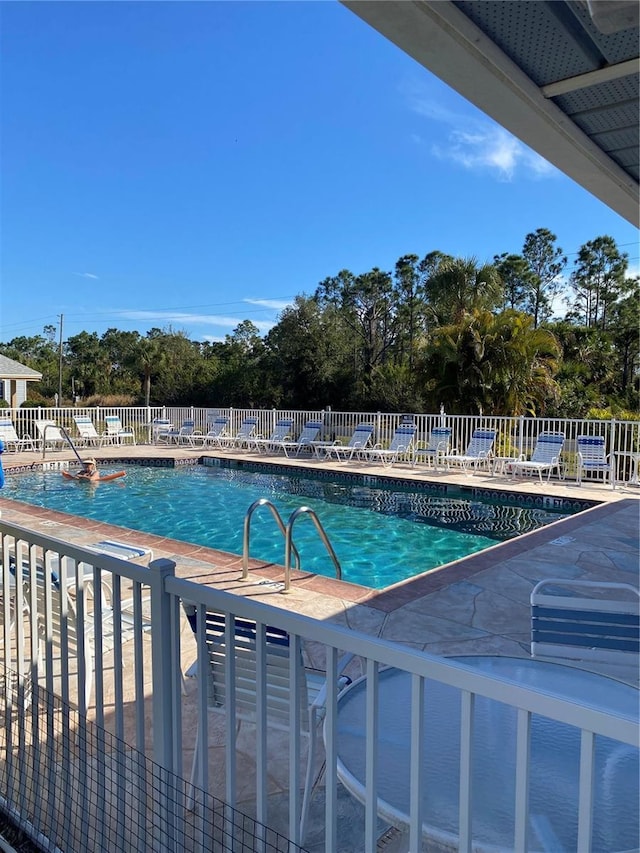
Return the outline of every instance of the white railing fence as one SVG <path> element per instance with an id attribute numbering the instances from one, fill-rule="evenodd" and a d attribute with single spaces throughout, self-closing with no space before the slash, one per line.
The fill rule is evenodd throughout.
<path id="1" fill-rule="evenodd" d="M 542 432 L 562 432 L 565 437 L 562 474 L 572 480 L 577 475 L 577 436 L 583 435 L 604 437 L 607 454 L 611 454 L 616 468 L 616 479 L 621 482 L 636 482 L 640 455 L 640 421 L 567 419 L 448 414 L 443 410 L 434 414 L 363 412 L 336 412 L 329 408 L 317 411 L 303 411 L 283 409 L 258 410 L 222 407 L 217 408 L 173 407 L 156 407 L 28 408 L 0 410 L 1 416 L 12 418 L 19 436 L 29 435 L 37 442 L 38 436 L 36 421 L 47 418 L 64 427 L 72 439 L 78 435 L 73 416 L 90 417 L 99 434 L 105 431 L 104 417 L 118 415 L 124 427 L 132 429 L 139 443 L 153 443 L 152 421 L 158 418 L 169 420 L 177 429 L 186 420 L 194 421 L 196 431 L 205 433 L 216 416 L 223 415 L 229 418 L 228 433 L 236 434 L 245 418 L 254 417 L 258 420 L 256 434 L 269 437 L 279 417 L 290 417 L 293 421 L 292 433 L 294 437 L 300 433 L 306 420 L 320 420 L 323 424 L 322 439 L 347 441 L 359 423 L 372 423 L 374 427 L 374 441 L 386 446 L 390 443 L 395 429 L 405 420 L 416 424 L 416 446 L 426 446 L 431 430 L 437 426 L 449 426 L 452 430 L 452 446 L 463 453 L 475 429 L 492 428 L 497 432 L 495 456 L 530 455 L 535 445 L 537 437 Z"/>
<path id="2" fill-rule="evenodd" d="M 326 750 L 324 809 L 320 814 L 322 850 L 332 853 L 338 849 L 338 659 L 345 653 L 352 654 L 351 676 L 367 675 L 367 709 L 362 721 L 366 768 L 363 824 L 353 850 L 375 851 L 378 828 L 377 790 L 387 769 L 376 757 L 381 723 L 376 686 L 384 669 L 391 666 L 410 674 L 412 689 L 409 756 L 420 756 L 425 734 L 422 707 L 426 679 L 449 686 L 461 697 L 460 751 L 455 755 L 459 808 L 457 848 L 466 851 L 475 850 L 474 791 L 468 783 L 472 773 L 473 707 L 484 696 L 517 710 L 518 732 L 514 776 L 513 850 L 527 850 L 531 819 L 527 792 L 536 779 L 547 779 L 548 769 L 533 762 L 529 746 L 532 723 L 539 715 L 568 724 L 580 733 L 579 761 L 572 768 L 572 790 L 578 791 L 575 831 L 581 853 L 590 853 L 593 822 L 601 819 L 595 808 L 594 744 L 601 736 L 615 741 L 623 752 L 640 744 L 636 721 L 480 673 L 462 664 L 441 659 L 264 603 L 178 578 L 172 561 L 160 559 L 145 567 L 93 552 L 0 520 L 2 548 L 2 675 L 0 705 L 5 725 L 0 761 L 8 805 L 41 833 L 59 832 L 59 849 L 79 849 L 77 833 L 96 831 L 95 811 L 103 813 L 122 790 L 109 790 L 119 772 L 103 774 L 98 797 L 72 802 L 64 785 L 87 763 L 119 760 L 118 755 L 105 757 L 107 742 L 95 756 L 77 755 L 73 731 L 55 745 L 55 759 L 48 760 L 50 791 L 36 791 L 31 799 L 26 795 L 39 756 L 54 749 L 55 732 L 45 717 L 76 706 L 79 737 L 88 721 L 149 758 L 160 770 L 150 807 L 163 817 L 149 850 L 179 850 L 185 826 L 192 826 L 203 850 L 213 846 L 210 812 L 190 811 L 186 789 L 168 782 L 176 776 L 189 775 L 196 724 L 206 740 L 219 738 L 216 771 L 208 781 L 206 762 L 199 762 L 196 783 L 233 809 L 251 809 L 259 827 L 270 826 L 300 844 L 301 790 L 304 786 L 299 705 L 290 698 L 290 733 L 273 745 L 266 725 L 257 725 L 251 740 L 237 738 L 233 713 L 222 728 L 214 725 L 207 711 L 208 689 L 186 691 L 181 673 L 195 657 L 203 673 L 209 670 L 202 626 L 196 641 L 180 604 L 188 600 L 201 614 L 205 608 L 232 617 L 280 628 L 288 633 L 292 649 L 303 645 L 328 674 L 324 734 Z M 421 850 L 424 792 L 419 760 L 412 759 L 407 768 L 409 850 Z M 263 631 L 258 630 L 256 691 L 258 720 L 266 721 L 267 672 L 259 666 L 265 655 Z M 286 826 L 275 825 L 280 818 L 272 808 L 271 785 L 280 773 L 289 798 Z M 65 814 L 54 828 L 45 818 L 54 798 Z M 61 698 L 58 706 L 37 701 L 41 690 Z M 256 760 L 250 772 L 240 761 L 240 751 L 251 752 Z M 109 849 L 126 849 L 124 826 Z M 229 665 L 226 683 L 233 696 L 233 667 Z M 254 849 L 270 849 L 259 836 Z M 136 777 L 125 775 L 129 787 L 136 785 Z M 276 772 L 274 750 L 281 759 Z M 87 666 L 92 669 L 87 692 Z"/>

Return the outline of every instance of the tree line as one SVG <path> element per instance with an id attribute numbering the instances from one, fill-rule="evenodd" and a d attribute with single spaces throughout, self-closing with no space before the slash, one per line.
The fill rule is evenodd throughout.
<path id="1" fill-rule="evenodd" d="M 62 394 L 70 402 L 77 396 L 84 405 L 112 403 L 132 404 L 299 408 L 374 411 L 437 411 L 442 403 L 450 413 L 524 414 L 582 418 L 595 410 L 615 415 L 638 411 L 640 281 L 628 275 L 628 257 L 609 236 L 599 237 L 582 245 L 571 268 L 553 233 L 542 227 L 526 236 L 521 254 L 496 254 L 490 264 L 433 251 L 423 257 L 410 253 L 399 258 L 392 272 L 375 268 L 357 275 L 345 269 L 319 283 L 313 295 L 299 295 L 264 338 L 247 319 L 221 342 L 194 342 L 183 331 L 153 328 L 146 335 L 110 328 L 102 336 L 84 331 L 64 342 L 62 350 Z M 29 391 L 28 405 L 51 404 L 60 381 L 60 351 L 55 326 L 45 326 L 42 336 L 16 338 L 0 346 L 0 352 L 43 373 L 43 381 Z M 563 304 L 564 319 L 554 319 Z"/>

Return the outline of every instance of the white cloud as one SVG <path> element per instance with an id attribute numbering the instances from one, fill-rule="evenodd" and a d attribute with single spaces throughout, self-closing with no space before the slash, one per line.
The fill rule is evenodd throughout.
<path id="1" fill-rule="evenodd" d="M 74 272 L 73 274 L 80 277 L 97 280 L 100 278 L 97 275 L 87 272 L 82 273 L 78 272 Z"/>
<path id="2" fill-rule="evenodd" d="M 234 329 L 247 318 L 232 317 L 217 315 L 195 314 L 180 312 L 131 311 L 127 310 L 118 312 L 121 317 L 132 320 L 142 320 L 169 323 L 179 325 L 208 325 Z M 274 323 L 269 321 L 252 321 L 261 332 L 267 332 L 273 327 Z"/>
<path id="3" fill-rule="evenodd" d="M 627 272 L 626 277 L 632 279 L 636 278 L 640 278 L 640 262 L 636 260 L 630 262 L 627 268 Z"/>
<path id="4" fill-rule="evenodd" d="M 279 311 L 283 310 L 292 305 L 293 305 L 293 300 L 284 300 L 258 299 L 246 298 L 242 300 L 249 304 L 273 309 Z"/>
<path id="5" fill-rule="evenodd" d="M 432 140 L 431 147 L 432 154 L 442 160 L 449 160 L 471 171 L 487 171 L 494 174 L 500 181 L 510 181 L 521 175 L 537 179 L 560 175 L 557 169 L 503 128 L 490 120 L 466 111 L 456 111 L 441 105 L 429 92 L 427 86 L 405 88 L 403 93 L 412 111 L 428 120 Z M 412 140 L 417 141 L 416 133 L 412 133 Z M 444 126 L 439 132 L 438 125 Z"/>

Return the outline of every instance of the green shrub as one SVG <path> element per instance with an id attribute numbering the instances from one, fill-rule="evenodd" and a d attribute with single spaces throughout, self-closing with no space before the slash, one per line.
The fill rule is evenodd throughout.
<path id="1" fill-rule="evenodd" d="M 130 407 L 136 405 L 136 399 L 133 395 L 117 394 L 111 395 L 94 395 L 80 402 L 83 406 L 94 407 Z"/>
<path id="2" fill-rule="evenodd" d="M 636 421 L 640 420 L 640 414 L 637 412 L 633 412 L 628 410 L 607 408 L 603 409 L 594 407 L 589 409 L 585 416 L 586 419 L 601 420 L 610 420 L 614 418 L 617 420 L 621 420 Z"/>

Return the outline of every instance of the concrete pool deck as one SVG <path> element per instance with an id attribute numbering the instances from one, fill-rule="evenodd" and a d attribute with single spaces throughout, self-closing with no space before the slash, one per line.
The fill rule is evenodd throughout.
<path id="1" fill-rule="evenodd" d="M 640 489 L 627 485 L 614 490 L 593 484 L 578 486 L 573 482 L 512 481 L 506 476 L 482 473 L 436 472 L 429 468 L 394 465 L 392 469 L 358 463 L 352 465 L 240 453 L 233 458 L 280 466 L 333 468 L 340 473 L 356 473 L 450 484 L 485 491 L 517 492 L 598 503 L 593 508 L 385 590 L 375 591 L 321 576 L 292 572 L 292 593 L 283 596 L 279 588 L 283 567 L 250 561 L 250 583 L 240 583 L 242 557 L 22 504 L 0 496 L 1 518 L 46 535 L 85 546 L 107 537 L 152 547 L 155 557 L 167 557 L 175 561 L 177 575 L 320 619 L 436 655 L 488 654 L 530 657 L 530 591 L 537 581 L 549 577 L 625 582 L 638 586 L 640 567 Z M 95 455 L 102 469 L 113 470 L 126 459 L 174 459 L 178 462 L 219 455 L 228 458 L 233 455 L 172 447 L 140 446 L 80 450 L 82 456 Z M 363 809 L 340 788 L 339 836 L 343 853 L 356 853 L 348 839 L 359 836 Z M 279 775 L 276 757 L 271 765 L 270 824 L 281 831 L 286 827 L 286 773 Z M 195 685 L 189 682 L 183 702 L 184 774 L 189 774 L 193 753 L 189 740 L 195 733 Z M 313 852 L 322 850 L 323 796 L 321 787 L 312 804 L 310 832 L 305 848 Z M 218 779 L 224 756 L 224 725 L 220 725 L 218 742 L 210 735 L 210 780 Z M 4 469 L 39 467 L 43 462 L 41 453 L 4 453 Z M 584 667 L 638 686 L 638 673 L 610 664 L 584 663 Z M 407 849 L 406 837 L 382 826 L 378 850 L 390 853 Z M 185 669 L 195 657 L 195 642 L 185 619 L 182 634 Z M 76 462 L 71 452 L 48 453 L 45 462 Z M 248 779 L 254 761 L 249 740 L 246 753 L 237 760 L 246 762 Z M 238 807 L 251 814 L 251 793 L 239 799 Z M 105 697 L 105 724 L 109 725 L 108 703 L 111 697 Z"/>

